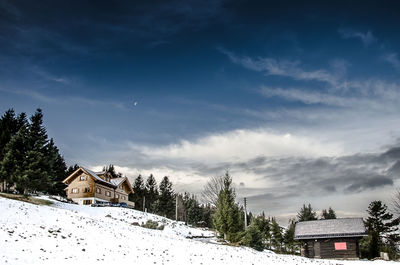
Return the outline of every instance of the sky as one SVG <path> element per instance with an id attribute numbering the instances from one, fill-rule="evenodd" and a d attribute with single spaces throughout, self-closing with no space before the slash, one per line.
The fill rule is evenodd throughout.
<path id="1" fill-rule="evenodd" d="M 43 109 L 45 126 L 69 165 L 76 163 L 96 170 L 110 163 L 132 180 L 139 174 L 146 177 L 153 172 L 158 181 L 168 175 L 178 192 L 186 191 L 199 195 L 208 178 L 229 172 L 233 178 L 239 204 L 247 197 L 248 209 L 257 214 L 263 211 L 283 222 L 294 216 L 304 203 L 310 203 L 318 212 L 331 206 L 340 217 L 365 216 L 369 202 L 380 199 L 389 205 L 396 188 L 400 186 L 400 33 L 400 4 L 393 1 L 224 1 L 190 0 L 186 1 L 17 1 L 0 0 L 0 110 L 2 114 L 9 108 L 31 115 L 38 107 Z"/>

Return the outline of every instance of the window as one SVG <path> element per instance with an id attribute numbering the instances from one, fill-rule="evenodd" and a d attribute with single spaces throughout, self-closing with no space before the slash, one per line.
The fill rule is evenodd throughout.
<path id="1" fill-rule="evenodd" d="M 100 188 L 96 188 L 96 193 L 101 194 L 101 189 Z"/>
<path id="2" fill-rule="evenodd" d="M 84 189 L 84 193 L 89 193 L 90 191 L 90 187 L 85 187 Z"/>
<path id="3" fill-rule="evenodd" d="M 121 196 L 121 199 L 125 200 L 125 196 Z"/>
<path id="4" fill-rule="evenodd" d="M 92 204 L 92 200 L 84 200 L 83 203 L 83 205 L 88 205 Z"/>
<path id="5" fill-rule="evenodd" d="M 79 189 L 77 188 L 73 188 L 71 191 L 72 194 L 76 194 L 79 193 Z"/>
<path id="6" fill-rule="evenodd" d="M 111 192 L 110 191 L 106 191 L 105 194 L 106 196 L 111 197 Z"/>
<path id="7" fill-rule="evenodd" d="M 87 180 L 87 176 L 85 175 L 81 175 L 79 180 L 82 181 L 83 181 Z"/>
<path id="8" fill-rule="evenodd" d="M 119 194 L 118 195 L 117 193 L 116 198 L 119 198 Z"/>
<path id="9" fill-rule="evenodd" d="M 336 242 L 334 243 L 335 247 L 335 250 L 347 250 L 347 246 L 346 242 Z"/>

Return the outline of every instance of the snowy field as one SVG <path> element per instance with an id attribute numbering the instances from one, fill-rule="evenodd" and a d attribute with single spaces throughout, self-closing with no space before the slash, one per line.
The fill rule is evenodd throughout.
<path id="1" fill-rule="evenodd" d="M 227 264 L 231 265 L 242 264 L 250 265 L 255 264 L 322 265 L 386 265 L 395 264 L 394 262 L 376 261 L 371 262 L 367 261 L 314 260 L 288 255 L 278 255 L 268 251 L 260 252 L 244 247 L 234 247 L 202 242 L 198 240 L 188 239 L 187 236 L 212 236 L 212 232 L 191 228 L 180 223 L 154 215 L 129 209 L 106 207 L 92 207 L 67 204 L 54 201 L 54 205 L 48 206 L 39 206 L 0 197 L 0 264 L 91 264 L 172 264 L 176 265 L 197 264 Z M 131 223 L 141 224 L 149 219 L 165 225 L 164 230 L 153 230 L 140 227 Z"/>

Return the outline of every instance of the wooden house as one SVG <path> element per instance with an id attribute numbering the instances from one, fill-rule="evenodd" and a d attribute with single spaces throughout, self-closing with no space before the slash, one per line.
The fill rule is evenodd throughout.
<path id="1" fill-rule="evenodd" d="M 360 254 L 359 247 L 359 240 L 363 237 L 367 235 L 363 220 L 362 218 L 343 218 L 339 219 L 320 220 L 300 222 L 296 224 L 294 239 L 302 242 L 301 255 L 306 257 L 313 258 L 346 259 L 358 259 Z"/>
<path id="2" fill-rule="evenodd" d="M 113 203 L 123 202 L 134 207 L 134 203 L 129 201 L 128 198 L 129 194 L 133 193 L 132 187 L 128 179 L 124 177 L 113 178 L 108 172 L 94 172 L 84 167 L 80 167 L 66 178 L 63 183 L 67 184 L 66 193 L 68 198 L 81 205 L 90 205 L 97 202 L 115 202 Z"/>

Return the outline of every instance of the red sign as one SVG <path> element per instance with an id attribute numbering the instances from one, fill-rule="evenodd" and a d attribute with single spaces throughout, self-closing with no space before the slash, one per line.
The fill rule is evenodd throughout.
<path id="1" fill-rule="evenodd" d="M 346 242 L 338 242 L 334 243 L 335 245 L 335 250 L 347 250 L 347 246 Z"/>

